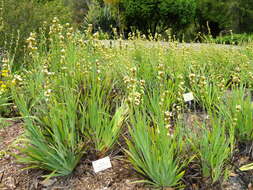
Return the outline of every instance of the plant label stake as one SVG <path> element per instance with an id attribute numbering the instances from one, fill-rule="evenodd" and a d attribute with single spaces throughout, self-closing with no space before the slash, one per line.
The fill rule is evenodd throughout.
<path id="1" fill-rule="evenodd" d="M 92 165 L 95 173 L 97 173 L 101 171 L 105 170 L 112 167 L 111 162 L 109 157 L 108 156 L 106 157 L 92 162 Z"/>
<path id="2" fill-rule="evenodd" d="M 195 99 L 194 98 L 194 97 L 192 92 L 188 92 L 190 93 L 183 94 L 183 97 L 185 102 L 189 102 Z"/>

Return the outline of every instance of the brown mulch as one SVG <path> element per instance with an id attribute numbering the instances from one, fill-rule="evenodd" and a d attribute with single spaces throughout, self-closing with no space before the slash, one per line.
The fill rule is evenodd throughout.
<path id="1" fill-rule="evenodd" d="M 19 136 L 23 134 L 24 130 L 21 123 L 10 122 L 10 126 L 4 128 L 0 128 L 0 190 L 73 190 L 148 190 L 150 188 L 140 183 L 132 183 L 135 181 L 142 179 L 133 169 L 124 157 L 116 156 L 112 158 L 112 168 L 106 170 L 97 174 L 94 173 L 90 161 L 82 160 L 75 170 L 70 176 L 64 177 L 54 177 L 46 181 L 42 176 L 46 174 L 43 170 L 22 170 L 27 166 L 17 163 L 15 158 L 11 155 L 19 153 L 13 146 L 13 144 L 18 144 L 15 142 Z M 253 190 L 242 185 L 243 183 L 238 175 L 230 178 L 227 182 L 223 183 L 223 190 Z M 187 123 L 192 123 L 191 120 L 206 119 L 206 114 L 195 114 L 186 116 Z M 185 189 L 192 190 L 202 189 L 193 185 Z"/>
<path id="2" fill-rule="evenodd" d="M 11 123 L 11 125 L 7 127 L 0 129 L 0 190 L 65 190 L 63 189 L 70 190 L 138 190 L 149 189 L 142 184 L 131 183 L 140 179 L 134 171 L 130 166 L 124 159 L 118 157 L 112 158 L 112 168 L 106 170 L 97 174 L 94 173 L 91 164 L 83 161 L 79 164 L 75 170 L 72 175 L 65 177 L 58 177 L 48 179 L 46 182 L 42 176 L 46 173 L 40 170 L 23 170 L 25 166 L 16 162 L 12 154 L 18 154 L 17 150 L 12 146 L 15 141 L 24 131 L 21 123 Z"/>

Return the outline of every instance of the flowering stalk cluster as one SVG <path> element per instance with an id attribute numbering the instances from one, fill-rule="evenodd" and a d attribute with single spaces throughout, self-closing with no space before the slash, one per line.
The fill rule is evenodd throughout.
<path id="1" fill-rule="evenodd" d="M 142 100 L 142 96 L 144 93 L 145 82 L 144 80 L 140 80 L 140 81 L 136 79 L 136 75 L 137 69 L 135 67 L 130 69 L 132 74 L 132 77 L 126 76 L 123 78 L 124 82 L 127 86 L 127 90 L 129 91 L 127 102 L 130 104 L 135 104 L 133 105 L 139 106 L 141 104 Z"/>
<path id="2" fill-rule="evenodd" d="M 232 85 L 236 86 L 240 86 L 239 85 L 241 81 L 240 74 L 241 70 L 240 67 L 236 67 L 234 72 L 232 74 Z"/>
<path id="3" fill-rule="evenodd" d="M 30 57 L 31 56 L 35 55 L 36 52 L 38 48 L 37 49 L 36 34 L 35 32 L 31 32 L 29 37 L 26 41 L 28 45 L 27 47 L 29 52 Z"/>
<path id="4" fill-rule="evenodd" d="M 101 70 L 102 68 L 100 63 L 99 60 L 96 60 L 96 64 L 95 62 L 96 66 L 96 72 L 95 70 L 96 74 L 96 79 L 99 83 L 101 80 Z"/>
<path id="5" fill-rule="evenodd" d="M 7 58 L 3 58 L 2 61 L 3 65 L 2 63 L 2 67 L 0 67 L 0 94 L 6 91 L 7 90 L 10 76 L 10 72 L 9 59 Z"/>
<path id="6" fill-rule="evenodd" d="M 176 112 L 181 112 L 182 110 L 182 106 L 184 101 L 183 99 L 183 95 L 185 92 L 186 86 L 185 88 L 185 83 L 183 75 L 179 75 L 178 78 L 178 82 L 179 82 L 177 90 L 177 100 L 179 103 L 179 105 L 175 105 L 174 108 Z"/>
<path id="7" fill-rule="evenodd" d="M 64 27 L 60 24 L 59 23 L 59 19 L 56 17 L 54 17 L 53 21 L 52 19 L 52 24 L 49 29 L 49 35 L 58 34 L 62 32 L 63 28 Z"/>
<path id="8" fill-rule="evenodd" d="M 165 68 L 164 64 L 159 64 L 157 68 L 158 73 L 157 77 L 158 81 L 159 79 L 160 87 L 162 87 L 164 86 L 165 72 Z"/>
<path id="9" fill-rule="evenodd" d="M 165 128 L 169 130 L 168 131 L 167 135 L 170 136 L 172 135 L 172 124 L 173 112 L 167 111 L 166 112 L 165 110 L 164 115 Z"/>
<path id="10" fill-rule="evenodd" d="M 253 73 L 252 72 L 248 72 L 248 76 L 250 80 L 251 81 L 253 81 Z M 248 85 L 249 85 L 249 88 L 252 88 L 253 87 L 253 83 L 251 82 L 250 81 Z"/>

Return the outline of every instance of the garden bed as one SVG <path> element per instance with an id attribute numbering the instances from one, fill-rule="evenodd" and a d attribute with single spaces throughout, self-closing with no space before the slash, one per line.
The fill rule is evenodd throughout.
<path id="1" fill-rule="evenodd" d="M 46 181 L 43 175 L 47 174 L 43 170 L 35 169 L 23 170 L 26 166 L 16 162 L 16 159 L 11 155 L 19 153 L 13 146 L 23 133 L 24 132 L 22 123 L 19 122 L 13 123 L 5 128 L 0 130 L 1 142 L 1 153 L 6 152 L 0 159 L 0 189 L 3 190 L 59 190 L 105 190 L 150 190 L 152 188 L 142 183 L 133 183 L 143 178 L 135 172 L 124 156 L 116 155 L 112 158 L 112 168 L 101 172 L 97 174 L 95 174 L 91 165 L 91 160 L 86 160 L 88 159 L 81 160 L 75 171 L 71 175 L 64 177 L 54 177 Z M 241 174 L 232 173 L 228 181 L 222 183 L 222 190 L 252 190 L 252 189 L 248 182 L 252 180 L 252 172 Z M 194 172 L 194 164 L 188 168 L 188 173 L 185 178 L 185 184 L 189 184 L 183 189 L 187 190 L 191 190 L 206 189 L 206 187 L 197 180 L 202 176 L 196 176 L 196 172 Z M 197 115 L 194 113 L 186 116 L 185 118 L 189 125 L 192 123 L 192 120 L 203 120 L 203 114 Z M 249 163 L 248 157 L 237 158 L 238 165 Z"/>
<path id="2" fill-rule="evenodd" d="M 55 19 L 52 24 L 48 35 L 44 35 L 43 31 L 31 34 L 27 41 L 28 45 L 22 68 L 16 72 L 13 68 L 14 60 L 7 55 L 2 60 L 0 82 L 0 113 L 2 117 L 13 117 L 22 120 L 22 125 L 14 123 L 9 126 L 1 126 L 2 147 L 1 154 L 1 183 L 7 188 L 55 189 L 59 188 L 78 189 L 170 189 L 250 189 L 252 181 L 251 175 L 253 156 L 253 107 L 252 103 L 253 85 L 253 49 L 251 44 L 237 48 L 222 48 L 214 44 L 207 44 L 197 48 L 189 46 L 178 46 L 178 42 L 170 41 L 168 47 L 154 41 L 150 43 L 133 36 L 131 43 L 134 47 L 108 47 L 87 31 L 83 34 L 73 31 L 69 24 L 62 25 Z M 113 168 L 94 174 L 91 162 L 108 156 L 111 158 Z M 29 170 L 20 170 L 28 166 Z M 16 164 L 15 156 L 20 164 Z M 137 180 L 140 184 L 132 184 Z"/>
<path id="3" fill-rule="evenodd" d="M 18 138 L 22 135 L 23 131 L 22 123 L 14 123 L 6 128 L 0 130 L 1 142 L 0 146 L 2 154 L 3 152 L 5 154 L 0 157 L 0 189 L 3 190 L 30 190 L 51 189 L 58 190 L 62 189 L 71 190 L 107 190 L 111 189 L 128 190 L 138 190 L 147 189 L 141 184 L 134 184 L 131 182 L 138 180 L 138 176 L 126 161 L 122 160 L 126 158 L 118 156 L 113 157 L 112 162 L 112 168 L 102 172 L 95 174 L 92 168 L 90 161 L 85 160 L 81 160 L 79 164 L 75 170 L 70 176 L 64 177 L 60 177 L 52 178 L 46 181 L 43 177 L 46 171 L 35 169 L 31 170 L 23 170 L 27 166 L 20 164 L 18 164 L 12 154 L 18 154 L 18 152 L 13 146 Z"/>

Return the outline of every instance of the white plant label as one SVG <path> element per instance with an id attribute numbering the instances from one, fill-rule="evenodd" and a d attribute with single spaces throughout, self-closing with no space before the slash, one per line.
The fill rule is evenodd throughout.
<path id="1" fill-rule="evenodd" d="M 101 171 L 105 170 L 112 167 L 111 162 L 109 157 L 108 156 L 106 157 L 92 162 L 92 165 L 95 173 L 97 173 Z"/>
<path id="2" fill-rule="evenodd" d="M 192 92 L 188 92 L 190 93 L 183 94 L 184 101 L 187 102 L 194 100 L 194 97 Z"/>

